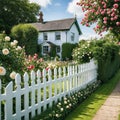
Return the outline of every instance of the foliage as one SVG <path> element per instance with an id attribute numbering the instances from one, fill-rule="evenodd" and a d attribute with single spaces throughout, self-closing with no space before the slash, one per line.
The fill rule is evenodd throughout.
<path id="1" fill-rule="evenodd" d="M 5 31 L 6 33 L 10 33 L 10 29 L 15 25 L 19 24 L 20 23 L 28 23 L 35 22 L 37 21 L 36 14 L 37 16 L 40 8 L 40 6 L 34 3 L 31 3 L 27 0 L 1 0 L 0 3 L 0 31 Z"/>
<path id="2" fill-rule="evenodd" d="M 118 35 L 118 32 L 120 32 L 120 13 L 119 15 L 120 11 L 120 0 L 96 0 L 98 1 L 94 0 L 79 0 L 81 1 L 77 4 L 80 5 L 82 8 L 83 12 L 85 12 L 85 15 L 81 23 L 84 25 L 89 26 L 94 23 L 97 22 L 97 24 L 95 28 L 93 29 L 100 34 L 102 32 L 107 31 L 109 30 L 117 35 Z"/>
<path id="3" fill-rule="evenodd" d="M 64 60 L 68 60 L 66 59 L 72 60 L 72 53 L 73 49 L 77 46 L 77 44 L 65 43 L 63 43 L 62 46 L 62 59 Z"/>
<path id="4" fill-rule="evenodd" d="M 88 62 L 92 59 L 93 59 L 97 60 L 98 64 L 98 79 L 103 81 L 104 82 L 105 82 L 111 78 L 113 76 L 120 66 L 120 54 L 119 56 L 120 47 L 118 43 L 114 41 L 106 39 L 106 37 L 104 38 L 99 39 L 101 40 L 84 41 L 80 41 L 79 46 L 78 44 L 78 48 L 74 49 L 73 54 L 74 61 L 75 60 L 79 63 L 83 63 Z"/>
<path id="5" fill-rule="evenodd" d="M 56 55 L 56 45 L 52 45 L 51 43 L 51 47 L 50 54 L 49 52 L 50 57 L 55 57 Z"/>
<path id="6" fill-rule="evenodd" d="M 93 57 L 91 46 L 90 44 L 92 43 L 89 41 L 81 40 L 79 43 L 77 48 L 73 50 L 73 58 L 79 62 L 77 63 L 81 63 L 90 62 L 90 61 Z"/>
<path id="7" fill-rule="evenodd" d="M 25 46 L 26 55 L 27 54 L 31 54 L 32 55 L 37 52 L 37 44 L 38 36 L 38 32 L 36 28 L 29 24 L 21 24 L 14 26 L 11 31 L 11 33 L 14 38 L 15 39 L 19 40 L 19 45 L 21 46 Z"/>
<path id="8" fill-rule="evenodd" d="M 25 64 L 24 70 L 28 72 L 31 72 L 29 71 L 33 70 L 37 71 L 38 69 L 41 70 L 42 70 L 47 67 L 47 65 L 44 61 L 43 58 L 39 58 L 38 54 L 34 54 L 33 56 L 30 55 L 25 57 L 25 59 L 24 66 Z"/>
<path id="9" fill-rule="evenodd" d="M 25 53 L 24 52 L 24 48 L 22 48 L 16 44 L 19 42 L 15 40 L 12 42 L 10 42 L 10 37 L 8 36 L 4 37 L 6 38 L 0 39 L 0 68 L 1 66 L 0 73 L 0 78 L 2 78 L 2 83 L 5 84 L 6 84 L 13 79 L 14 79 L 15 75 L 17 72 L 22 73 L 23 71 L 24 61 L 24 57 Z"/>
<path id="10" fill-rule="evenodd" d="M 42 53 L 42 47 L 39 43 L 37 46 L 37 54 L 40 56 L 42 56 L 41 51 Z"/>
<path id="11" fill-rule="evenodd" d="M 47 120 L 57 120 L 55 119 L 60 120 L 64 120 L 66 116 L 67 115 L 74 109 L 75 109 L 78 104 L 79 104 L 84 100 L 99 86 L 100 82 L 101 81 L 97 81 L 93 83 L 92 83 L 85 88 L 74 93 L 71 93 L 70 96 L 63 97 L 61 101 L 59 100 L 57 103 L 53 104 L 54 105 L 50 108 L 49 108 L 45 111 L 40 114 L 42 115 L 37 116 L 34 118 L 32 119 L 35 120 L 40 120 L 38 119 Z"/>

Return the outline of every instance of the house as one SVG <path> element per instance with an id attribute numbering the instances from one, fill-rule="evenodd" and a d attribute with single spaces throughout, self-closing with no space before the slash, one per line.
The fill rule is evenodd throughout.
<path id="1" fill-rule="evenodd" d="M 77 21 L 76 18 L 71 18 L 59 20 L 47 21 L 43 21 L 43 15 L 41 11 L 40 13 L 39 16 L 40 14 L 39 22 L 35 23 L 32 23 L 32 25 L 36 27 L 39 32 L 38 43 L 39 44 L 41 44 L 42 48 L 42 55 L 44 55 L 50 52 L 52 46 L 55 45 L 56 45 L 56 50 L 57 56 L 58 54 L 61 58 L 62 47 L 62 44 L 65 43 L 70 43 L 74 44 L 79 42 L 79 36 L 81 33 L 81 31 Z"/>

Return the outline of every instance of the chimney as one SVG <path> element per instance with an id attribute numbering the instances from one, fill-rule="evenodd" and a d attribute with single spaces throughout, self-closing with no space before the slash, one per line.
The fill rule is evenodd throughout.
<path id="1" fill-rule="evenodd" d="M 41 11 L 39 14 L 39 22 L 42 23 L 43 23 L 43 13 Z"/>

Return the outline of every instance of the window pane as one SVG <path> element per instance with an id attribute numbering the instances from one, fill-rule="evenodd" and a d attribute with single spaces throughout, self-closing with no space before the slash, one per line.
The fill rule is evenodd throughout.
<path id="1" fill-rule="evenodd" d="M 75 34 L 71 32 L 71 41 L 74 41 L 75 35 Z"/>
<path id="2" fill-rule="evenodd" d="M 47 33 L 43 33 L 43 38 L 44 40 L 48 40 L 48 38 Z"/>
<path id="3" fill-rule="evenodd" d="M 43 46 L 43 53 L 48 53 L 49 51 L 49 47 L 47 46 Z"/>
<path id="4" fill-rule="evenodd" d="M 60 40 L 61 38 L 60 32 L 55 32 L 55 38 L 56 40 Z"/>

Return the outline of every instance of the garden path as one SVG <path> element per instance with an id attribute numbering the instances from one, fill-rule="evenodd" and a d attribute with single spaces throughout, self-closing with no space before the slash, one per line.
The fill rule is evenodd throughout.
<path id="1" fill-rule="evenodd" d="M 118 120 L 118 117 L 120 113 L 120 82 L 119 82 L 116 87 L 109 96 L 105 102 L 98 111 L 94 117 L 93 120 Z"/>

